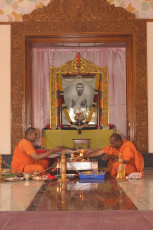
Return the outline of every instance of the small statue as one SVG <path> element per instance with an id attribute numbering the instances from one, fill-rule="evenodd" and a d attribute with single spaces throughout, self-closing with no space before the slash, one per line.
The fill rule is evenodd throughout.
<path id="1" fill-rule="evenodd" d="M 75 120 L 77 125 L 80 126 L 84 124 L 83 122 L 85 119 L 84 114 L 81 112 L 77 112 L 79 113 L 75 113 L 75 115 L 74 120 Z"/>

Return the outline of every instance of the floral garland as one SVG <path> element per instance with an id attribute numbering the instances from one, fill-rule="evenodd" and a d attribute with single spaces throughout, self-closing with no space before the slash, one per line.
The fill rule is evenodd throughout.
<path id="1" fill-rule="evenodd" d="M 96 76 L 95 88 L 93 100 L 92 105 L 90 112 L 86 121 L 81 127 L 76 125 L 71 119 L 70 117 L 65 103 L 63 90 L 62 83 L 62 76 L 60 73 L 58 76 L 59 92 L 60 97 L 62 106 L 62 110 L 63 110 L 67 119 L 69 123 L 78 129 L 80 129 L 84 127 L 85 126 L 87 126 L 91 119 L 93 115 L 93 113 L 95 109 L 97 99 L 98 95 L 99 85 L 100 73 L 97 73 Z"/>

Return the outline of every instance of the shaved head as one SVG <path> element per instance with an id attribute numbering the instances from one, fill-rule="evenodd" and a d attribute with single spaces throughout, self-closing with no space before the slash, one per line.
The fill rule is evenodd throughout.
<path id="1" fill-rule="evenodd" d="M 118 140 L 122 141 L 122 137 L 118 134 L 115 133 L 111 135 L 110 138 L 111 140 L 113 137 L 114 141 L 120 141 Z"/>
<path id="2" fill-rule="evenodd" d="M 25 132 L 25 136 L 29 135 L 30 134 L 35 132 L 36 130 L 36 128 L 29 127 Z"/>
<path id="3" fill-rule="evenodd" d="M 26 139 L 31 142 L 35 142 L 36 141 L 37 133 L 37 129 L 35 128 L 30 127 L 26 130 L 25 135 L 25 139 Z"/>
<path id="4" fill-rule="evenodd" d="M 114 148 L 119 149 L 123 143 L 122 137 L 118 134 L 115 133 L 111 135 L 110 138 L 110 145 Z"/>

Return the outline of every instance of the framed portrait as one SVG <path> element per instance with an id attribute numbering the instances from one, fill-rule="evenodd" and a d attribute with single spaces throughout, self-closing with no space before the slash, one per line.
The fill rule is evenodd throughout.
<path id="1" fill-rule="evenodd" d="M 79 113 L 83 114 L 84 118 L 83 122 L 86 122 L 90 113 L 90 111 L 92 107 L 94 96 L 95 88 L 96 76 L 94 75 L 90 76 L 86 75 L 82 76 L 81 75 L 73 76 L 64 76 L 63 74 L 62 78 L 62 82 L 64 98 L 65 104 L 70 118 L 73 123 L 77 122 L 75 121 L 75 115 Z M 97 126 L 99 121 L 99 116 L 97 106 L 98 108 L 99 103 L 98 98 L 100 97 L 97 97 L 97 99 L 92 117 L 88 125 L 91 126 Z M 61 120 L 60 124 L 63 126 L 69 126 L 69 123 L 67 118 L 61 106 L 60 105 Z M 60 104 L 61 105 L 61 101 Z"/>
<path id="2" fill-rule="evenodd" d="M 51 67 L 50 70 L 50 128 L 53 129 L 64 128 L 73 129 L 96 128 L 104 124 L 108 124 L 108 71 L 107 67 L 100 67 L 84 59 L 77 55 L 77 58 L 73 59 L 73 60 L 66 63 L 59 67 Z"/>

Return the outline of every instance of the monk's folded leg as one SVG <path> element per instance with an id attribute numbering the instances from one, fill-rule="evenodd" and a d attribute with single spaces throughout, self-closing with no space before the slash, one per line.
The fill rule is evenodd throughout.
<path id="1" fill-rule="evenodd" d="M 24 171 L 26 173 L 34 173 L 35 171 L 40 172 L 45 170 L 45 169 L 42 165 L 38 164 L 27 164 L 26 166 L 25 164 Z"/>
<path id="2" fill-rule="evenodd" d="M 47 159 L 41 159 L 43 160 L 39 160 L 35 163 L 38 164 L 39 164 L 43 166 L 45 170 L 46 169 L 49 168 L 50 161 Z"/>
<path id="3" fill-rule="evenodd" d="M 115 162 L 112 167 L 111 174 L 111 175 L 113 178 L 117 177 L 118 170 L 119 166 L 119 163 L 117 162 Z"/>
<path id="4" fill-rule="evenodd" d="M 125 175 L 127 176 L 132 173 L 137 172 L 137 170 L 135 166 L 135 165 L 130 164 L 126 164 L 125 167 Z"/>
<path id="5" fill-rule="evenodd" d="M 137 171 L 136 167 L 134 165 L 130 164 L 126 164 L 124 165 L 125 167 L 125 175 L 127 176 L 131 173 L 133 173 Z M 113 177 L 117 177 L 118 170 L 119 166 L 119 163 L 117 162 L 115 162 L 112 168 L 111 175 Z"/>

